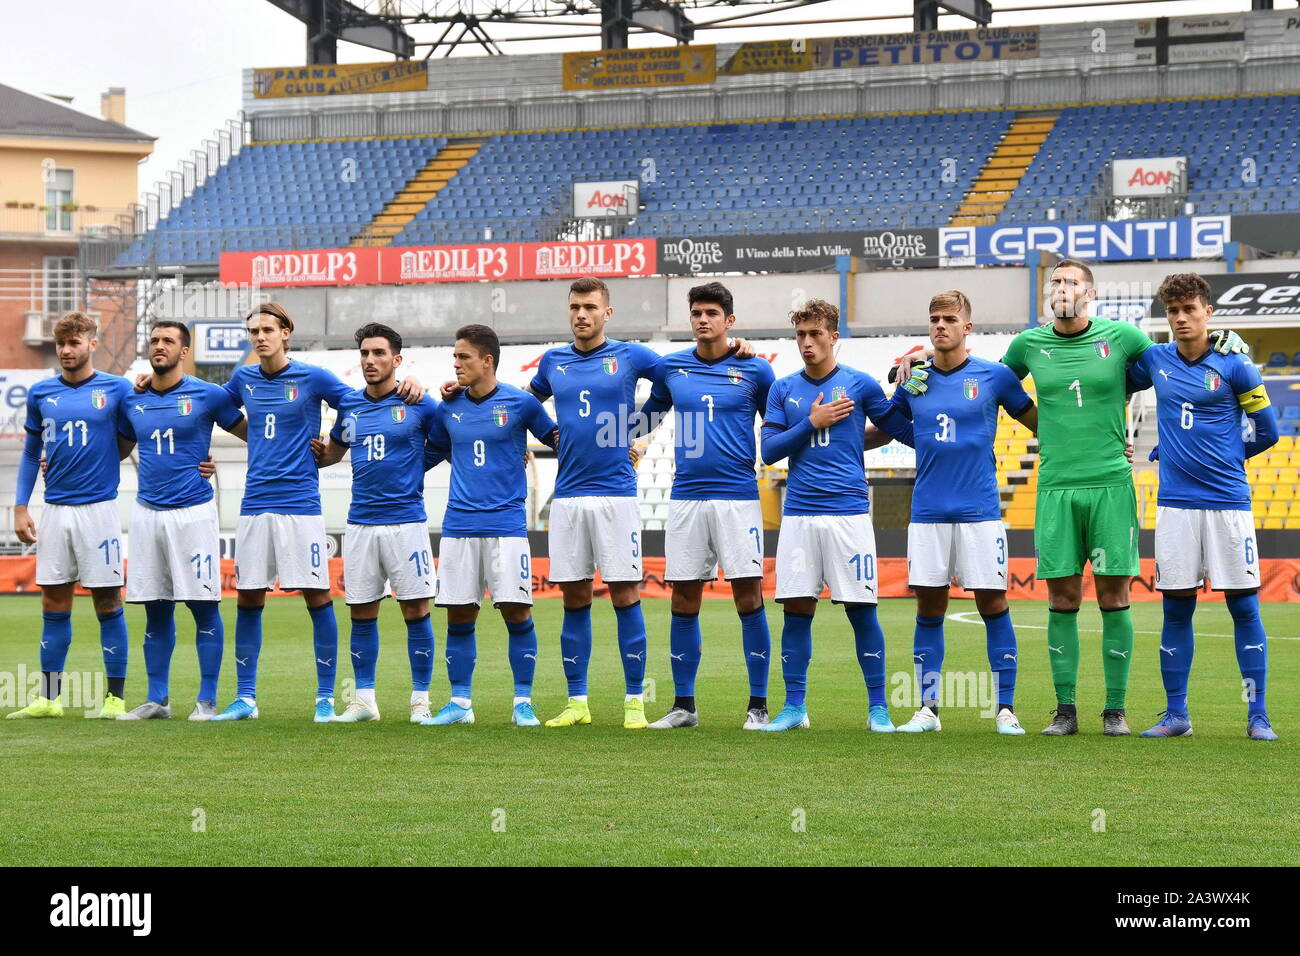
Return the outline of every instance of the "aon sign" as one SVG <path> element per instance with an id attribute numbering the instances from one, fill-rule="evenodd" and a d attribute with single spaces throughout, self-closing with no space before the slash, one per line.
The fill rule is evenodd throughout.
<path id="1" fill-rule="evenodd" d="M 574 184 L 573 205 L 573 217 L 578 218 L 620 217 L 636 215 L 639 207 L 639 182 L 634 180 Z"/>

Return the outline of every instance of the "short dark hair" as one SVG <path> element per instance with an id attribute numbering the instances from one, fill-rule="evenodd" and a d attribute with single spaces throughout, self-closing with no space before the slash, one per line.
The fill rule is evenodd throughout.
<path id="1" fill-rule="evenodd" d="M 1166 307 L 1173 303 L 1200 297 L 1202 304 L 1208 305 L 1211 293 L 1210 284 L 1198 273 L 1180 273 L 1168 275 L 1157 290 L 1157 296 Z"/>
<path id="2" fill-rule="evenodd" d="M 251 309 L 245 317 L 245 323 L 259 315 L 266 315 L 276 319 L 281 328 L 293 332 L 294 324 L 286 309 L 278 303 L 268 302 Z"/>
<path id="3" fill-rule="evenodd" d="M 163 319 L 154 322 L 151 329 L 151 332 L 161 328 L 173 328 L 178 330 L 183 347 L 190 347 L 191 343 L 191 337 L 189 329 L 187 325 L 179 321 Z"/>
<path id="4" fill-rule="evenodd" d="M 366 338 L 383 338 L 387 340 L 394 355 L 402 353 L 402 339 L 399 333 L 390 327 L 379 323 L 372 322 L 361 327 L 355 334 L 355 340 L 358 348 Z"/>
<path id="5" fill-rule="evenodd" d="M 1053 272 L 1060 268 L 1067 267 L 1075 268 L 1081 271 L 1088 286 L 1094 286 L 1094 279 L 1093 274 L 1089 266 L 1085 263 L 1079 260 L 1071 258 L 1063 258 L 1053 266 L 1051 271 Z"/>
<path id="6" fill-rule="evenodd" d="M 493 370 L 499 369 L 500 359 L 500 344 L 496 332 L 490 327 L 480 324 L 469 324 L 458 329 L 455 334 L 456 340 L 464 340 L 475 347 L 481 356 L 491 356 L 493 360 Z"/>
<path id="7" fill-rule="evenodd" d="M 604 301 L 608 306 L 610 299 L 610 290 L 604 281 L 597 277 L 589 276 L 583 276 L 573 281 L 569 289 L 570 294 L 587 294 L 598 291 L 602 296 Z"/>
<path id="8" fill-rule="evenodd" d="M 791 324 L 796 326 L 802 322 L 815 321 L 822 323 L 829 332 L 839 332 L 839 311 L 836 306 L 822 299 L 810 299 L 799 308 L 790 313 Z"/>
<path id="9" fill-rule="evenodd" d="M 721 283 L 715 281 L 693 287 L 688 291 L 688 304 L 692 306 L 699 302 L 705 302 L 719 305 L 727 316 L 734 314 L 734 301 L 731 292 Z"/>

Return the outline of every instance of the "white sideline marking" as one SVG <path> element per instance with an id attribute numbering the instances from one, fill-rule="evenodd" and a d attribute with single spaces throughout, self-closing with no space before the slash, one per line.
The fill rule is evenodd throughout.
<path id="1" fill-rule="evenodd" d="M 982 625 L 983 621 L 979 616 L 978 612 L 958 612 L 947 615 L 947 619 L 965 624 Z M 1017 631 L 1023 629 L 1047 630 L 1047 626 L 1017 623 L 1013 625 Z M 1196 632 L 1195 637 L 1208 637 L 1231 638 L 1235 635 L 1200 632 Z M 1268 640 L 1298 641 L 1300 637 L 1275 636 L 1269 635 Z M 1141 634 L 1160 635 L 1161 631 L 1141 630 L 1135 629 L 1134 634 Z M 1079 628 L 1080 632 L 1101 633 L 1101 628 Z"/>

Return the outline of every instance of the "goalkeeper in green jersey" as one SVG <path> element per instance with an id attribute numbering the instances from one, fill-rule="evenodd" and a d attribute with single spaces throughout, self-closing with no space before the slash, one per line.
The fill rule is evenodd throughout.
<path id="1" fill-rule="evenodd" d="M 1077 734 L 1076 689 L 1080 652 L 1077 616 L 1082 600 L 1083 565 L 1092 563 L 1097 600 L 1102 614 L 1102 658 L 1107 698 L 1102 715 L 1103 733 L 1111 737 L 1129 735 L 1124 708 L 1133 644 L 1133 628 L 1129 605 L 1129 582 L 1139 571 L 1136 495 L 1131 465 L 1126 458 L 1126 368 L 1152 345 L 1150 338 L 1131 324 L 1088 316 L 1096 293 L 1090 268 L 1078 260 L 1062 259 L 1050 274 L 1046 300 L 1053 322 L 1017 334 L 1001 360 L 1021 378 L 1032 374 L 1038 395 L 1040 468 L 1035 521 L 1037 576 L 1047 581 L 1049 597 L 1048 650 L 1058 706 L 1044 735 Z M 1247 350 L 1235 332 L 1217 332 L 1213 344 L 1219 352 Z M 913 369 L 903 388 L 923 390 L 928 373 L 924 365 Z"/>

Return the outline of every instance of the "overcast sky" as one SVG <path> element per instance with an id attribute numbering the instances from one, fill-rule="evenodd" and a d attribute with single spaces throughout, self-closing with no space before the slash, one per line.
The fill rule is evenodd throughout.
<path id="1" fill-rule="evenodd" d="M 73 106 L 98 116 L 100 93 L 113 85 L 127 88 L 127 124 L 156 137 L 155 154 L 140 167 L 139 188 L 146 191 L 240 109 L 241 68 L 302 64 L 305 56 L 305 25 L 263 0 L 61 0 L 53 5 L 4 3 L 4 53 L 0 60 L 0 82 L 30 92 L 73 96 Z M 699 31 L 697 43 L 907 31 L 911 29 L 912 0 L 830 0 L 800 11 L 774 11 L 752 22 L 787 21 L 800 17 L 844 18 L 893 15 L 899 19 L 859 19 L 853 22 Z M 1250 0 L 1172 0 L 1107 7 L 1083 4 L 1069 9 L 1014 12 L 1016 7 L 1041 6 L 1044 0 L 994 0 L 994 25 L 1072 22 L 1250 10 Z M 588 49 L 596 45 L 588 39 L 503 43 L 507 54 Z M 344 43 L 339 48 L 339 62 L 369 62 L 388 58 L 378 51 Z M 572 31 L 529 25 L 494 31 L 500 38 Z M 696 23 L 744 12 L 744 8 L 695 11 Z M 974 25 L 960 17 L 944 16 L 940 28 L 951 29 Z M 425 25 L 415 35 L 416 42 L 433 40 L 440 31 Z M 639 36 L 632 46 L 661 45 L 669 40 Z M 1276 0 L 1279 10 L 1295 7 L 1295 0 Z"/>

